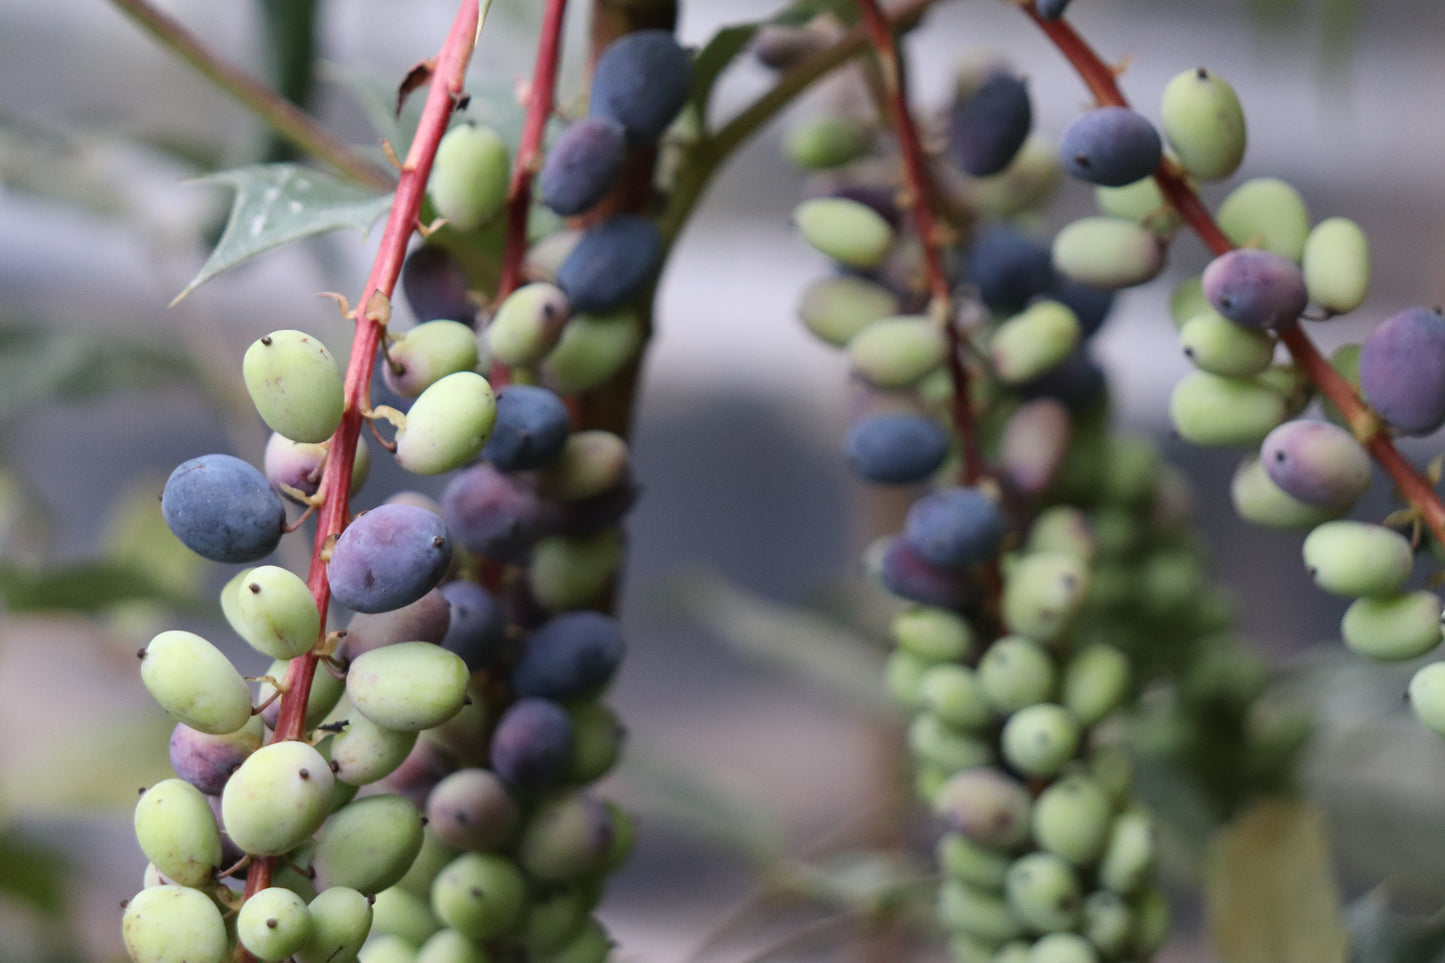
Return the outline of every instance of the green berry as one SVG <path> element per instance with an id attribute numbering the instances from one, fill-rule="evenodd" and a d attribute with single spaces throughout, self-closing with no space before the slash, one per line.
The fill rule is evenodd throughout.
<path id="1" fill-rule="evenodd" d="M 987 649 L 978 665 L 977 682 L 990 708 L 1002 715 L 1008 715 L 1028 706 L 1049 700 L 1053 694 L 1057 675 L 1053 656 L 1036 642 L 1021 635 L 1010 635 L 998 640 Z"/>
<path id="2" fill-rule="evenodd" d="M 891 634 L 900 649 L 913 653 L 930 662 L 963 661 L 971 655 L 976 645 L 976 633 L 968 621 L 958 614 L 944 609 L 920 606 L 908 609 L 897 615 L 892 622 Z"/>
<path id="3" fill-rule="evenodd" d="M 221 838 L 214 815 L 206 798 L 196 787 L 180 778 L 162 780 L 142 794 L 134 812 L 134 826 L 137 839 L 146 858 L 165 876 L 184 886 L 200 887 L 212 879 L 222 860 Z"/>
<path id="4" fill-rule="evenodd" d="M 1053 783 L 1036 799 L 1032 816 L 1033 835 L 1040 848 L 1059 856 L 1077 866 L 1084 867 L 1090 865 L 1102 855 L 1108 842 L 1113 822 L 1113 801 L 1101 785 L 1091 777 L 1076 774 L 1064 777 Z"/>
<path id="5" fill-rule="evenodd" d="M 479 361 L 477 336 L 470 327 L 457 321 L 440 319 L 426 322 L 413 328 L 389 345 L 383 368 L 387 385 L 405 397 L 416 398 L 436 382 L 449 375 L 476 370 Z"/>
<path id="6" fill-rule="evenodd" d="M 919 683 L 921 703 L 944 723 L 957 730 L 975 731 L 986 727 L 991 719 L 990 706 L 976 673 L 967 667 L 952 663 L 945 663 L 929 667 L 922 676 Z M 906 653 L 895 653 L 895 658 Z"/>
<path id="7" fill-rule="evenodd" d="M 432 907 L 438 918 L 446 925 L 474 940 L 486 940 L 502 935 L 521 923 L 526 900 L 526 882 L 516 864 L 506 857 L 488 853 L 465 853 L 448 864 L 436 878 L 431 889 Z"/>
<path id="8" fill-rule="evenodd" d="M 263 420 L 273 431 L 296 442 L 317 443 L 328 440 L 340 423 L 345 403 L 342 377 L 334 358 L 319 339 L 300 331 L 287 329 L 272 332 L 253 342 L 243 358 L 243 375 L 248 392 Z"/>
<path id="9" fill-rule="evenodd" d="M 556 346 L 543 360 L 541 368 L 545 377 L 556 391 L 566 394 L 575 394 L 593 390 L 612 380 L 638 356 L 645 337 L 642 323 L 632 309 L 620 309 L 608 314 L 581 314 L 573 316 L 566 325 Z"/>
<path id="10" fill-rule="evenodd" d="M 305 654 L 316 644 L 320 635 L 321 620 L 314 598 L 305 580 L 287 569 L 272 565 L 263 565 L 247 570 L 241 583 L 234 591 L 232 625 L 252 647 L 276 660 L 290 660 Z"/>
<path id="11" fill-rule="evenodd" d="M 847 351 L 854 373 L 871 385 L 881 388 L 905 388 L 915 385 L 925 377 L 942 366 L 945 359 L 946 341 L 942 330 L 931 320 L 922 316 L 896 316 L 873 321 L 847 342 Z"/>
<path id="12" fill-rule="evenodd" d="M 1295 188 L 1279 178 L 1255 178 L 1240 184 L 1222 202 L 1216 212 L 1216 222 L 1234 244 L 1241 247 L 1262 247 L 1298 264 L 1301 260 L 1310 228 L 1309 212 L 1303 198 Z"/>
<path id="13" fill-rule="evenodd" d="M 798 313 L 805 326 L 818 338 L 831 345 L 842 347 L 855 335 L 871 322 L 897 314 L 900 306 L 899 298 L 885 287 L 867 279 L 849 275 L 839 275 L 818 279 L 806 290 L 798 307 Z"/>
<path id="14" fill-rule="evenodd" d="M 940 838 L 936 848 L 937 861 L 947 877 L 979 887 L 996 890 L 1001 888 L 1012 859 L 1004 852 L 984 845 L 956 832 L 947 832 Z"/>
<path id="15" fill-rule="evenodd" d="M 1084 601 L 1088 587 L 1088 570 L 1075 559 L 1067 556 L 1047 553 L 1031 553 L 1016 560 L 1006 575 L 1002 602 L 1003 616 L 1012 631 L 1046 644 L 1061 638 Z"/>
<path id="16" fill-rule="evenodd" d="M 1245 377 L 1263 372 L 1271 365 L 1275 351 L 1275 338 L 1269 331 L 1244 327 L 1233 322 L 1211 309 L 1193 317 L 1182 326 L 1179 331 L 1181 348 L 1188 359 L 1201 370 L 1227 377 Z"/>
<path id="17" fill-rule="evenodd" d="M 398 882 L 410 867 L 423 842 L 422 821 L 415 805 L 404 796 L 383 794 L 361 798 L 346 804 L 329 817 L 317 835 L 310 866 L 319 887 L 345 886 L 367 895 L 374 895 Z"/>
<path id="18" fill-rule="evenodd" d="M 1066 861 L 1050 853 L 1034 852 L 1021 857 L 1010 866 L 1005 881 L 1005 890 L 1008 906 L 1029 931 L 1043 933 L 1074 928 L 1081 919 L 1083 895 L 1078 875 Z"/>
<path id="19" fill-rule="evenodd" d="M 1413 553 L 1409 541 L 1401 534 L 1384 526 L 1355 521 L 1342 520 L 1327 522 L 1314 529 L 1303 543 L 1303 558 L 1307 569 L 1318 586 L 1332 593 L 1351 597 L 1385 595 L 1398 591 L 1409 577 L 1413 567 Z"/>
<path id="20" fill-rule="evenodd" d="M 1316 224 L 1306 239 L 1302 256 L 1304 279 L 1311 300 L 1333 314 L 1350 313 L 1361 305 L 1369 291 L 1371 266 L 1368 239 L 1357 223 L 1342 217 L 1330 217 Z"/>
<path id="21" fill-rule="evenodd" d="M 369 898 L 356 890 L 337 885 L 321 892 L 307 905 L 313 921 L 312 935 L 295 955 L 296 963 L 330 963 L 355 957 L 368 936 L 372 921 L 372 910 Z"/>
<path id="22" fill-rule="evenodd" d="M 1346 645 L 1359 654 L 1381 661 L 1399 661 L 1417 658 L 1430 652 L 1440 644 L 1442 636 L 1440 599 L 1432 592 L 1422 590 L 1356 599 L 1347 609 L 1341 623 L 1341 630 Z"/>
<path id="23" fill-rule="evenodd" d="M 989 359 L 1000 381 L 1006 384 L 1017 384 L 1037 378 L 1054 368 L 1072 354 L 1083 336 L 1075 312 L 1057 301 L 1041 300 L 1002 322 L 994 331 L 989 343 Z"/>
<path id="24" fill-rule="evenodd" d="M 1055 237 L 1052 250 L 1055 269 L 1074 280 L 1097 287 L 1112 290 L 1143 284 L 1159 274 L 1165 263 L 1165 247 L 1160 238 L 1150 230 L 1131 221 L 1107 216 L 1094 216 L 1075 221 L 1061 230 Z"/>
<path id="25" fill-rule="evenodd" d="M 850 267 L 866 268 L 875 267 L 882 263 L 894 241 L 894 230 L 880 214 L 858 201 L 842 198 L 816 198 L 802 203 L 794 210 L 793 220 L 805 242 L 824 255 Z"/>
<path id="26" fill-rule="evenodd" d="M 440 725 L 461 710 L 465 700 L 469 674 L 461 657 L 435 644 L 427 642 L 399 642 L 363 653 L 352 662 L 346 678 L 346 691 L 356 709 L 378 726 L 399 731 L 418 731 Z"/>
<path id="27" fill-rule="evenodd" d="M 506 200 L 510 177 L 510 151 L 500 135 L 490 128 L 478 125 L 462 124 L 449 130 L 438 145 L 428 184 L 428 194 L 438 214 L 459 230 L 469 231 L 480 226 L 498 213 Z"/>
<path id="28" fill-rule="evenodd" d="M 1081 737 L 1078 721 L 1067 709 L 1053 703 L 1040 703 L 1023 709 L 1012 716 L 1004 726 L 1001 736 L 1001 746 L 1003 757 L 1010 767 L 1028 776 L 1046 778 L 1057 772 L 1077 751 Z"/>
<path id="29" fill-rule="evenodd" d="M 257 891 L 243 903 L 236 920 L 237 937 L 244 948 L 259 959 L 266 961 L 282 961 L 298 952 L 311 938 L 314 928 L 311 912 L 305 900 L 290 890 L 277 885 Z"/>
<path id="30" fill-rule="evenodd" d="M 250 755 L 232 775 L 222 794 L 221 809 L 224 826 L 232 841 L 245 852 L 255 855 L 279 855 L 290 850 L 317 830 L 331 810 L 334 777 L 326 760 L 317 750 L 304 742 L 284 741 L 263 746 Z"/>
<path id="31" fill-rule="evenodd" d="M 194 633 L 171 629 L 156 635 L 141 653 L 141 676 L 146 688 L 162 707 L 179 721 L 204 733 L 222 735 L 238 731 L 250 720 L 252 709 L 250 692 L 242 676 L 219 649 Z"/>
<path id="32" fill-rule="evenodd" d="M 1012 910 L 1007 900 L 998 892 L 970 885 L 955 879 L 946 879 L 938 888 L 936 915 L 942 926 L 952 935 L 961 934 L 996 945 L 1024 934 L 1023 926 Z"/>
<path id="33" fill-rule="evenodd" d="M 1083 728 L 1091 728 L 1123 704 L 1128 694 L 1131 681 L 1130 660 L 1121 650 L 1104 643 L 1095 643 L 1077 652 L 1065 666 L 1059 701 L 1077 718 Z"/>
<path id="34" fill-rule="evenodd" d="M 476 459 L 490 435 L 496 419 L 496 398 L 487 379 L 473 371 L 460 371 L 441 378 L 424 390 L 407 411 L 404 425 L 396 432 L 396 456 L 398 464 L 407 471 L 422 475 L 435 475 L 454 470 Z"/>
<path id="35" fill-rule="evenodd" d="M 510 367 L 530 367 L 542 361 L 558 344 L 570 315 L 570 305 L 561 289 L 550 283 L 540 282 L 520 287 L 505 299 L 488 325 L 485 335 L 491 358 Z"/>
<path id="36" fill-rule="evenodd" d="M 1267 434 L 1289 417 L 1287 398 L 1259 376 L 1245 378 L 1224 376 L 1201 370 L 1189 373 L 1177 383 L 1170 397 L 1169 412 L 1174 429 L 1188 442 L 1202 446 L 1253 446 L 1259 444 Z"/>
<path id="37" fill-rule="evenodd" d="M 1246 120 L 1232 86 L 1203 67 L 1178 73 L 1165 87 L 1162 94 L 1161 119 L 1164 134 L 1186 171 L 1200 180 L 1210 181 L 1228 178 L 1239 168 L 1246 146 Z"/>
<path id="38" fill-rule="evenodd" d="M 955 772 L 987 764 L 993 760 L 993 750 L 987 741 L 974 735 L 954 729 L 932 712 L 924 712 L 916 715 L 908 729 L 908 745 L 914 756 L 947 772 Z"/>
<path id="39" fill-rule="evenodd" d="M 201 891 L 180 886 L 158 886 L 143 890 L 128 901 L 122 921 L 122 932 L 126 949 L 133 963 L 222 963 L 230 958 L 230 940 L 220 911 L 212 900 Z"/>
<path id="40" fill-rule="evenodd" d="M 1445 663 L 1437 662 L 1425 666 L 1416 671 L 1409 684 L 1408 696 L 1411 707 L 1419 721 L 1437 733 L 1445 736 Z"/>
<path id="41" fill-rule="evenodd" d="M 1156 838 L 1152 820 L 1140 811 L 1125 811 L 1114 820 L 1098 871 L 1099 882 L 1108 889 L 1122 896 L 1134 895 L 1148 880 L 1154 870 L 1157 848 Z"/>

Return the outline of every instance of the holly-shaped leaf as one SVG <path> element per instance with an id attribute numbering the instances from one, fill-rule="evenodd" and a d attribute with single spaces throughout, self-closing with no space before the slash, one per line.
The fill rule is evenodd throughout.
<path id="1" fill-rule="evenodd" d="M 291 241 L 347 227 L 365 234 L 376 220 L 391 208 L 393 197 L 316 170 L 293 164 L 251 165 L 198 178 L 196 183 L 229 185 L 235 192 L 232 208 L 219 242 L 198 274 L 172 302 L 172 306 L 208 280 L 260 254 Z"/>

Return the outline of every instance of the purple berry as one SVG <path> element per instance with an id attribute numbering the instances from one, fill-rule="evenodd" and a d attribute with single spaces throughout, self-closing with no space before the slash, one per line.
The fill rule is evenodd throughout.
<path id="1" fill-rule="evenodd" d="M 1445 320 L 1440 311 L 1416 307 L 1395 313 L 1364 340 L 1359 357 L 1359 383 L 1366 401 L 1391 425 L 1403 434 L 1420 436 L 1430 434 L 1445 423 Z"/>
<path id="2" fill-rule="evenodd" d="M 574 122 L 558 137 L 548 154 L 539 175 L 538 183 L 544 203 L 554 212 L 565 217 L 581 214 L 595 205 L 611 190 L 621 174 L 627 153 L 626 131 L 620 123 L 609 118 L 593 116 Z"/>
<path id="3" fill-rule="evenodd" d="M 1006 520 L 995 501 L 976 488 L 946 488 L 921 498 L 908 510 L 905 528 L 905 537 L 909 546 L 930 563 L 947 568 L 957 569 L 987 561 L 997 554 L 1007 530 Z"/>
<path id="4" fill-rule="evenodd" d="M 1222 315 L 1239 325 L 1254 329 L 1275 329 L 1293 324 L 1306 309 L 1309 299 L 1302 272 L 1293 262 L 1273 252 L 1261 249 L 1238 249 L 1215 258 L 1203 272 L 1203 292 L 1210 304 Z"/>
<path id="5" fill-rule="evenodd" d="M 380 506 L 357 517 L 338 537 L 328 563 L 328 577 L 334 597 L 353 611 L 365 613 L 391 611 L 419 600 L 440 583 L 450 562 L 453 548 L 444 522 L 431 512 L 408 505 L 393 504 Z"/>
<path id="6" fill-rule="evenodd" d="M 1368 490 L 1372 476 L 1371 460 L 1363 448 L 1347 430 L 1328 422 L 1297 420 L 1284 423 L 1272 430 L 1264 439 L 1261 450 L 1261 462 L 1270 480 L 1285 493 L 1307 504 L 1332 509 L 1346 509 Z"/>
<path id="7" fill-rule="evenodd" d="M 945 430 L 933 419 L 921 415 L 907 414 L 884 414 L 861 419 L 850 428 L 844 443 L 844 458 L 849 468 L 864 480 L 881 484 L 907 484 L 923 481 L 941 466 L 948 453 L 949 441 Z"/>
<path id="8" fill-rule="evenodd" d="M 1024 143 L 1032 127 L 1032 110 L 1027 86 L 1022 78 L 998 71 L 968 95 L 955 102 L 950 113 L 948 125 L 948 154 L 969 176 L 982 177 L 998 173 L 1008 166 Z"/>
<path id="9" fill-rule="evenodd" d="M 1157 131 L 1147 118 L 1125 107 L 1105 106 L 1090 111 L 1075 119 L 1065 131 L 1060 143 L 1060 156 L 1065 169 L 1074 176 L 1091 184 L 1110 187 L 1121 187 L 1148 177 L 1158 166 L 1162 156 L 1162 143 Z"/>

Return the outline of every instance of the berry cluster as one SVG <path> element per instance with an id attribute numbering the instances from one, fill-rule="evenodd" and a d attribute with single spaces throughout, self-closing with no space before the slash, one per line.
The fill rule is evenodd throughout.
<path id="1" fill-rule="evenodd" d="M 202 455 L 175 469 L 160 503 L 169 528 L 189 549 L 210 560 L 244 567 L 221 590 L 220 607 L 234 634 L 275 662 L 259 679 L 247 680 L 212 643 L 191 631 L 162 631 L 140 652 L 142 682 L 177 722 L 169 752 L 175 776 L 144 791 L 135 813 L 136 834 L 149 861 L 145 888 L 128 903 L 122 923 L 126 945 L 135 963 L 220 963 L 238 952 L 263 962 L 478 963 L 522 953 L 534 963 L 601 963 L 612 943 L 592 911 L 631 844 L 631 824 L 624 811 L 587 788 L 612 769 L 622 750 L 623 726 L 602 698 L 624 655 L 624 637 L 609 608 L 624 544 L 620 523 L 635 499 L 626 440 L 609 430 L 577 429 L 567 396 L 599 387 L 635 358 L 643 335 L 632 304 L 656 275 L 662 245 L 656 226 L 642 216 L 611 213 L 581 230 L 539 241 L 528 263 L 533 283 L 495 294 L 496 310 L 479 325 L 479 295 L 441 244 L 418 247 L 406 261 L 405 290 L 421 323 L 403 333 L 385 332 L 378 364 L 395 407 L 347 395 L 351 382 L 319 339 L 294 329 L 270 332 L 246 350 L 242 374 L 257 412 L 273 432 L 262 471 L 229 454 Z M 546 204 L 564 216 L 589 214 L 612 192 L 631 154 L 656 142 L 688 98 L 692 58 L 664 31 L 643 31 L 611 44 L 597 65 L 589 117 L 570 126 L 548 157 L 540 181 Z M 364 482 L 371 455 L 356 437 L 351 465 L 331 457 L 354 405 L 402 469 L 423 477 L 455 472 L 437 500 L 400 492 L 322 540 L 309 579 L 264 560 L 317 509 L 347 498 Z M 494 130 L 462 123 L 441 137 L 426 191 L 444 227 L 437 240 L 483 228 L 500 216 L 509 197 L 510 150 Z M 331 600 L 354 613 L 343 630 L 325 626 Z M 306 510 L 288 524 L 287 500 Z M 244 893 L 227 883 L 251 873 Z"/>
<path id="2" fill-rule="evenodd" d="M 1145 747 L 1197 776 L 1222 818 L 1262 791 L 1287 787 L 1308 728 L 1266 695 L 1269 674 L 1228 635 L 1227 608 L 1205 582 L 1199 549 L 1188 529 L 1187 489 L 1148 442 L 1112 431 L 1104 378 L 1087 347 L 1112 310 L 1113 292 L 1157 276 L 1180 220 L 1153 180 L 1168 144 L 1199 178 L 1229 176 L 1244 153 L 1244 120 L 1230 88 L 1206 70 L 1182 73 L 1164 91 L 1165 134 L 1126 106 L 1103 106 L 1082 115 L 1064 132 L 1056 153 L 1034 133 L 1028 85 L 1000 61 L 986 58 L 963 68 L 937 154 L 910 172 L 908 118 L 893 118 L 904 156 L 889 158 L 866 120 L 846 115 L 811 119 L 788 138 L 789 158 L 817 176 L 817 194 L 794 212 L 800 236 L 839 268 L 804 292 L 798 314 L 819 339 L 843 350 L 867 397 L 842 446 L 846 463 L 866 483 L 923 489 L 902 519 L 902 531 L 873 546 L 869 565 L 887 591 L 911 605 L 895 618 L 887 686 L 913 718 L 907 732 L 917 788 L 942 822 L 938 916 L 955 960 L 997 963 L 1143 959 L 1158 951 L 1168 932 L 1168 906 L 1153 880 L 1154 840 L 1151 818 L 1131 796 L 1129 753 L 1119 739 L 1122 716 L 1149 683 L 1166 682 L 1143 710 L 1156 737 Z M 1215 262 L 1201 284 L 1214 308 L 1183 336 L 1186 354 L 1239 361 L 1257 341 L 1255 375 L 1281 414 L 1306 394 L 1292 368 L 1274 365 L 1274 339 L 1264 330 L 1293 320 L 1306 305 L 1305 283 L 1280 293 L 1274 254 L 1242 250 Z M 1359 459 L 1338 457 L 1341 443 L 1302 438 L 1313 424 L 1289 423 L 1265 441 L 1270 478 L 1291 471 L 1305 484 L 1353 502 L 1371 478 L 1368 457 L 1344 431 Z M 1102 214 L 1070 224 L 1048 245 L 1019 226 L 1049 193 L 1061 169 L 1094 186 Z M 1200 418 L 1241 430 L 1229 413 L 1200 404 Z M 922 205 L 952 229 L 931 231 L 916 217 Z M 1338 264 L 1342 255 L 1326 242 L 1319 256 Z M 1327 275 L 1341 292 L 1350 284 L 1336 269 Z M 1421 624 L 1439 620 L 1422 601 Z"/>

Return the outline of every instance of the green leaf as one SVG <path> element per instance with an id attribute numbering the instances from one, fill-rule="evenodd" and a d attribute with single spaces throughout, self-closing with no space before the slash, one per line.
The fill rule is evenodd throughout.
<path id="1" fill-rule="evenodd" d="M 1323 812 L 1296 800 L 1272 799 L 1256 803 L 1220 833 L 1213 844 L 1206 872 L 1206 898 L 1215 948 L 1223 963 L 1345 963 L 1349 942 L 1333 872 Z"/>
<path id="2" fill-rule="evenodd" d="M 807 609 L 777 603 L 737 588 L 716 577 L 699 575 L 678 583 L 675 598 L 683 612 L 738 653 L 753 660 L 763 662 L 829 694 L 841 696 L 848 705 L 888 713 L 896 711 L 882 684 L 884 664 L 882 649 L 871 640 L 842 624 Z"/>
<path id="3" fill-rule="evenodd" d="M 56 916 L 64 910 L 67 875 L 72 869 L 66 866 L 60 855 L 22 838 L 11 829 L 0 833 L 0 895 L 25 903 L 45 915 Z"/>
<path id="4" fill-rule="evenodd" d="M 0 600 L 9 612 L 59 610 L 94 612 L 119 603 L 140 600 L 161 601 L 181 608 L 194 603 L 190 596 L 179 594 L 128 563 L 101 561 L 50 567 L 24 566 L 6 562 L 0 564 Z"/>
<path id="5" fill-rule="evenodd" d="M 250 165 L 197 178 L 196 183 L 229 185 L 235 192 L 232 208 L 220 240 L 199 273 L 173 301 L 173 305 L 208 280 L 253 257 L 291 241 L 347 227 L 365 234 L 374 222 L 392 206 L 393 194 L 381 195 L 323 172 L 293 164 Z"/>
<path id="6" fill-rule="evenodd" d="M 761 27 L 771 24 L 793 26 L 804 24 L 820 13 L 844 7 L 844 0 L 802 0 L 789 6 L 773 17 L 762 20 L 735 24 L 723 27 L 708 41 L 694 60 L 693 82 L 690 100 L 705 125 L 712 92 L 719 76 L 740 55 L 745 52 L 753 36 Z"/>
<path id="7" fill-rule="evenodd" d="M 57 400 L 87 400 L 118 390 L 166 386 L 191 377 L 195 368 L 185 354 L 160 344 L 122 337 L 70 330 L 0 323 L 0 409 L 11 415 L 35 405 Z"/>

